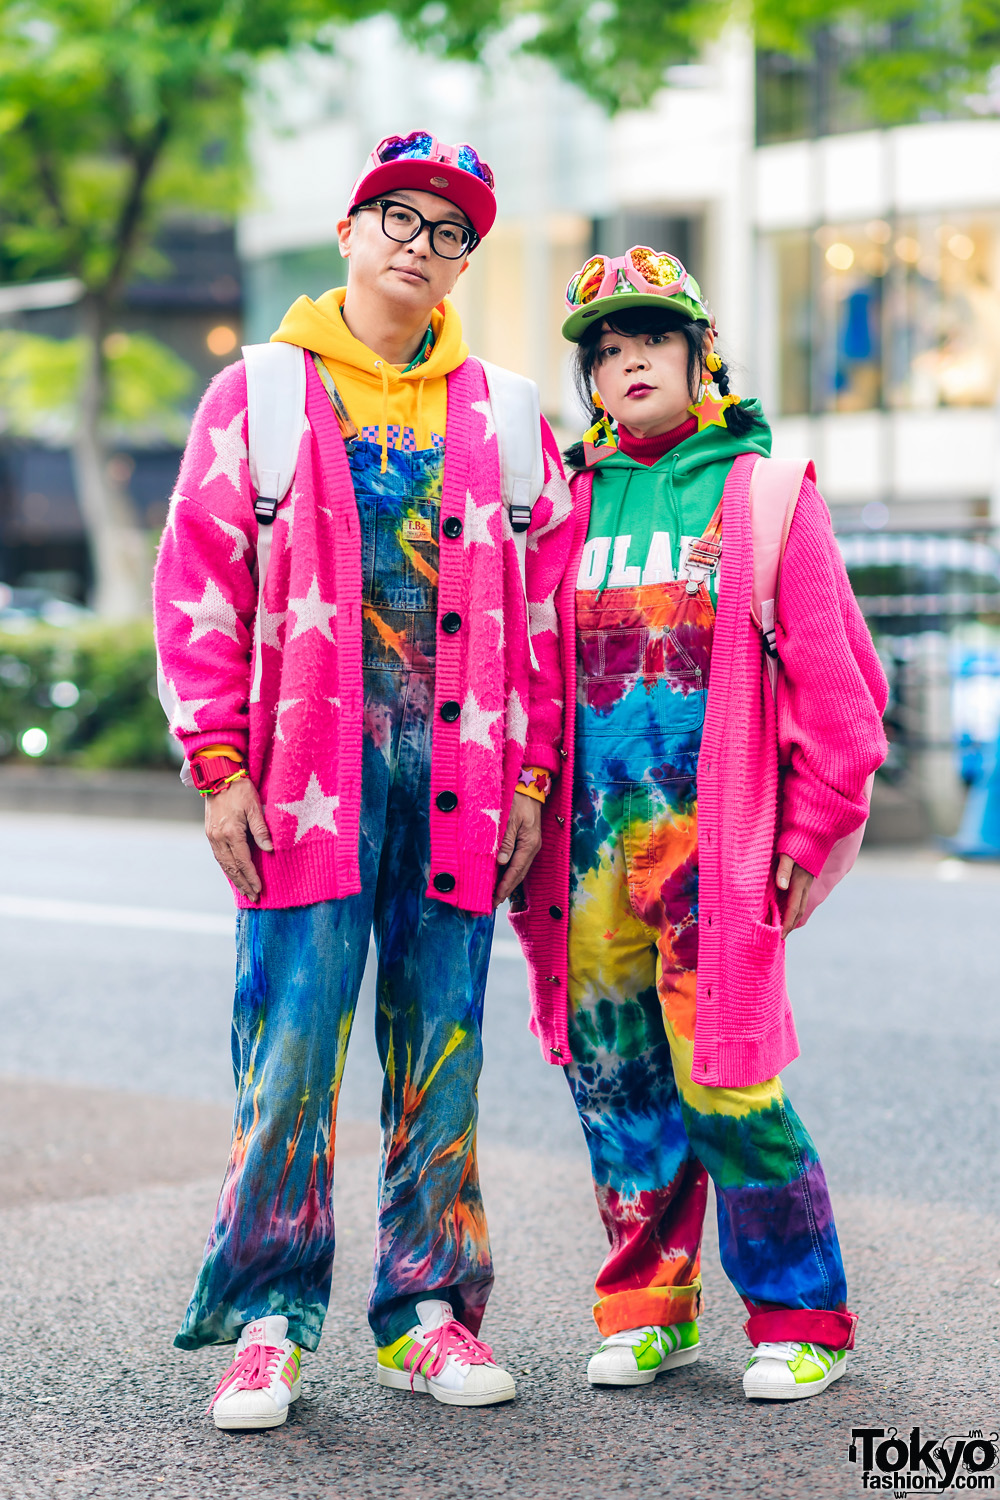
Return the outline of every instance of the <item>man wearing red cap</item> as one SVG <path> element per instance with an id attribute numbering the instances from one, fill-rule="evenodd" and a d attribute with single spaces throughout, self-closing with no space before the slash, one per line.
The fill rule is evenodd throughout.
<path id="1" fill-rule="evenodd" d="M 355 188 L 339 232 L 349 285 L 293 304 L 272 341 L 291 347 L 286 367 L 304 391 L 293 480 L 276 498 L 248 416 L 248 359 L 222 372 L 207 392 L 193 425 L 156 568 L 155 605 L 163 696 L 195 786 L 206 796 L 206 831 L 239 906 L 233 1048 L 237 1096 L 232 1153 L 195 1290 L 176 1341 L 183 1349 L 236 1342 L 236 1355 L 211 1404 L 219 1428 L 279 1426 L 299 1391 L 300 1352 L 317 1348 L 329 1296 L 334 1247 L 332 1196 L 337 1096 L 371 932 L 378 952 L 375 1035 L 385 1072 L 376 1261 L 369 1303 L 379 1384 L 461 1406 L 510 1400 L 515 1383 L 477 1336 L 493 1277 L 475 1150 L 482 1011 L 495 907 L 517 887 L 539 847 L 540 804 L 561 761 L 562 685 L 554 594 L 567 562 L 570 503 L 551 432 L 541 421 L 544 479 L 519 560 L 500 449 L 505 427 L 482 366 L 469 356 L 449 293 L 496 216 L 492 173 L 475 151 L 418 132 L 380 144 Z M 274 413 L 288 392 L 261 393 L 250 378 L 250 409 Z"/>

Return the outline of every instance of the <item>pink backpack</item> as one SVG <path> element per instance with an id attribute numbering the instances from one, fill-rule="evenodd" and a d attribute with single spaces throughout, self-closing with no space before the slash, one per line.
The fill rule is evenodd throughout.
<path id="1" fill-rule="evenodd" d="M 754 570 L 751 612 L 755 624 L 761 632 L 772 693 L 776 696 L 779 664 L 776 642 L 776 603 L 779 589 L 781 562 L 804 477 L 815 480 L 815 471 L 811 461 L 790 461 L 759 458 L 753 467 L 750 487 L 750 505 L 754 560 Z M 801 926 L 855 864 L 866 826 L 863 822 L 859 828 L 834 845 L 819 875 L 812 884 Z M 866 781 L 865 795 L 870 805 L 874 775 Z"/>

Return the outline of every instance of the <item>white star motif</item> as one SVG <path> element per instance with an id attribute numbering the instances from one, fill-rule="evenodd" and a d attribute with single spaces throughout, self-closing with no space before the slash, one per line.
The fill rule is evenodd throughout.
<path id="1" fill-rule="evenodd" d="M 245 409 L 234 416 L 227 428 L 209 427 L 209 435 L 215 449 L 215 457 L 210 468 L 201 481 L 200 487 L 204 488 L 217 476 L 224 475 L 239 494 L 241 487 L 241 464 L 247 460 L 247 449 L 242 437 L 242 422 L 247 413 Z"/>
<path id="2" fill-rule="evenodd" d="M 482 813 L 494 823 L 498 834 L 499 828 L 500 809 L 484 809 Z"/>
<path id="3" fill-rule="evenodd" d="M 460 743 L 476 743 L 489 750 L 493 749 L 491 734 L 493 725 L 501 716 L 501 711 L 488 711 L 478 705 L 471 687 L 461 710 Z"/>
<path id="4" fill-rule="evenodd" d="M 261 602 L 258 618 L 261 643 L 278 650 L 282 649 L 278 637 L 278 629 L 287 618 L 287 611 L 270 613 L 265 605 Z"/>
<path id="5" fill-rule="evenodd" d="M 231 602 L 226 598 L 213 580 L 206 581 L 203 597 L 198 601 L 171 600 L 172 605 L 191 617 L 192 624 L 188 646 L 210 633 L 217 632 L 234 641 L 240 641 L 236 630 L 237 614 Z"/>
<path id="6" fill-rule="evenodd" d="M 173 494 L 169 503 L 168 513 L 165 524 L 164 536 L 168 530 L 172 533 L 175 544 L 177 541 L 177 534 L 176 530 L 177 514 L 180 504 L 186 500 L 185 496 L 178 491 Z"/>
<path id="7" fill-rule="evenodd" d="M 317 576 L 315 573 L 306 596 L 299 598 L 289 598 L 289 610 L 295 613 L 296 621 L 291 636 L 287 639 L 294 640 L 311 629 L 316 628 L 324 638 L 333 643 L 334 639 L 330 629 L 329 620 L 338 613 L 336 603 L 328 604 L 321 600 Z"/>
<path id="8" fill-rule="evenodd" d="M 572 513 L 572 501 L 569 488 L 555 461 L 550 455 L 546 454 L 548 477 L 542 492 L 551 502 L 552 510 L 549 520 L 542 526 L 528 535 L 527 545 L 532 550 L 537 550 L 539 539 L 548 533 L 558 528 Z"/>
<path id="9" fill-rule="evenodd" d="M 548 633 L 558 633 L 558 618 L 555 602 L 556 588 L 542 601 L 528 603 L 529 628 L 531 637 Z"/>
<path id="10" fill-rule="evenodd" d="M 485 444 L 495 437 L 496 431 L 491 403 L 487 398 L 486 400 L 471 403 L 473 409 L 483 416 L 485 424 L 485 428 L 483 440 Z"/>
<path id="11" fill-rule="evenodd" d="M 339 696 L 331 696 L 326 698 L 326 701 L 333 707 L 339 710 L 341 705 L 341 701 Z"/>
<path id="12" fill-rule="evenodd" d="M 231 564 L 238 562 L 250 546 L 249 540 L 242 529 L 223 520 L 219 516 L 212 515 L 211 519 L 223 532 L 233 540 L 234 545 L 233 550 L 228 560 Z"/>
<path id="13" fill-rule="evenodd" d="M 467 492 L 464 525 L 464 545 L 466 549 L 473 544 L 495 546 L 494 538 L 490 535 L 489 524 L 493 514 L 500 508 L 499 502 L 477 506 L 470 492 Z"/>
<path id="14" fill-rule="evenodd" d="M 505 630 L 504 613 L 502 609 L 498 609 L 485 611 L 487 616 L 497 620 L 499 631 L 499 639 L 497 647 L 497 651 L 503 651 L 505 642 Z"/>
<path id="15" fill-rule="evenodd" d="M 285 743 L 286 738 L 281 727 L 281 718 L 282 714 L 292 707 L 305 700 L 297 698 L 279 700 L 276 710 L 276 722 L 275 727 L 277 739 Z"/>
<path id="16" fill-rule="evenodd" d="M 506 737 L 523 747 L 526 743 L 528 730 L 528 717 L 516 689 L 511 692 L 507 705 L 506 724 Z"/>
<path id="17" fill-rule="evenodd" d="M 295 502 L 300 498 L 300 492 L 293 486 L 290 496 L 287 501 L 283 502 L 276 515 L 276 519 L 286 522 L 285 543 L 286 548 L 291 546 Z"/>
<path id="18" fill-rule="evenodd" d="M 276 805 L 297 819 L 296 845 L 313 827 L 336 835 L 337 831 L 334 813 L 339 806 L 339 797 L 324 795 L 316 773 L 312 772 L 303 797 L 297 802 Z"/>
<path id="19" fill-rule="evenodd" d="M 172 680 L 167 683 L 167 689 L 171 696 L 174 706 L 170 721 L 170 730 L 175 733 L 182 730 L 198 733 L 197 715 L 199 711 L 213 701 L 212 699 L 200 700 L 181 700 L 175 684 Z"/>

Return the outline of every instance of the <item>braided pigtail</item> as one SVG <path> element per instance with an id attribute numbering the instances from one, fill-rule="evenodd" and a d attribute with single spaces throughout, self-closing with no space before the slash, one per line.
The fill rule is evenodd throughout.
<path id="1" fill-rule="evenodd" d="M 734 403 L 726 408 L 724 415 L 727 430 L 738 436 L 746 436 L 757 424 L 756 418 L 738 404 Z M 713 370 L 712 377 L 720 396 L 724 398 L 730 395 L 730 382 L 728 365 L 717 355 L 719 361 L 717 369 Z"/>

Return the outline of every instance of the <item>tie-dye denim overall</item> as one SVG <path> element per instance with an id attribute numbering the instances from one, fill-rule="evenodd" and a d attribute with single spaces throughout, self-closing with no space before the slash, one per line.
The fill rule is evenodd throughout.
<path id="1" fill-rule="evenodd" d="M 384 1074 L 382 1105 L 383 1149 L 369 1318 L 378 1345 L 392 1343 L 416 1322 L 415 1303 L 428 1295 L 448 1299 L 460 1320 L 477 1332 L 493 1278 L 475 1149 L 482 1013 L 493 921 L 428 899 L 430 753 L 434 682 L 438 523 L 444 449 L 390 449 L 384 475 L 379 444 L 360 440 L 347 445 L 363 534 L 365 717 L 360 840 L 361 894 L 300 908 L 240 911 L 237 932 L 238 958 L 232 1041 L 237 1094 L 232 1154 L 196 1287 L 176 1343 L 185 1349 L 235 1340 L 243 1324 L 271 1313 L 288 1317 L 288 1338 L 315 1350 L 327 1310 L 334 1253 L 333 1176 L 337 1104 L 351 1027 L 373 929 L 378 958 L 375 1028 Z"/>
<path id="2" fill-rule="evenodd" d="M 697 769 L 710 666 L 715 609 L 704 582 L 694 594 L 680 581 L 577 592 L 579 671 L 569 939 L 570 1066 L 566 1070 L 588 1143 L 598 1205 L 611 1247 L 596 1280 L 595 1318 L 602 1333 L 692 1320 L 701 1307 L 700 1251 L 709 1175 L 716 1186 L 722 1265 L 751 1312 L 775 1309 L 842 1310 L 847 1290 L 824 1174 L 813 1145 L 776 1079 L 744 1089 L 705 1088 L 691 1082 L 698 940 Z"/>

